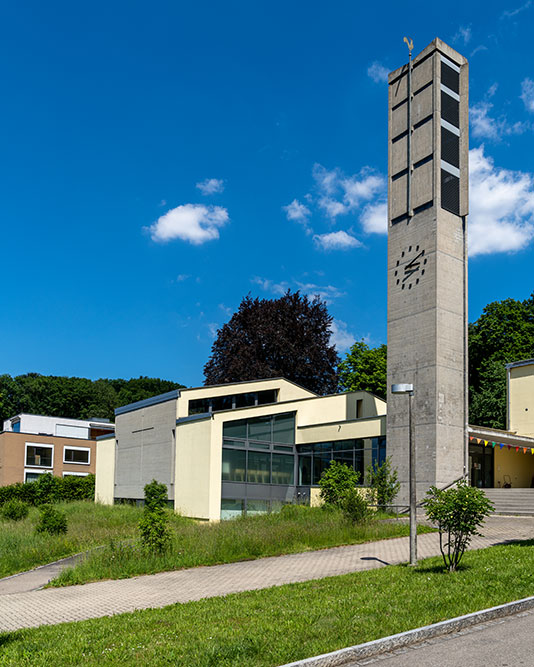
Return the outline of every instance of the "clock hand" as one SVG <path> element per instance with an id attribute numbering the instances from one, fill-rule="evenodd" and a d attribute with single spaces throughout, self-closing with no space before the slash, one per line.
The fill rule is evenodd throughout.
<path id="1" fill-rule="evenodd" d="M 420 263 L 420 262 L 417 261 L 419 258 L 423 256 L 424 252 L 424 250 L 423 250 L 415 257 L 408 263 L 405 266 L 405 271 L 410 268 L 413 266 L 411 265 L 417 264 L 418 267 Z"/>

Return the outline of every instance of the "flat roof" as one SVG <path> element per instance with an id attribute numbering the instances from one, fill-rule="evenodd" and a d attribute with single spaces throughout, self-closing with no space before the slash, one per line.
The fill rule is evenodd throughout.
<path id="1" fill-rule="evenodd" d="M 138 401 L 130 404 L 125 405 L 115 409 L 115 415 L 119 415 L 139 409 L 180 398 L 180 390 L 176 389 L 169 392 Z"/>
<path id="2" fill-rule="evenodd" d="M 510 363 L 505 365 L 505 368 L 508 369 L 516 367 L 524 366 L 529 365 L 534 365 L 534 359 L 528 359 L 526 360 L 522 360 Z"/>

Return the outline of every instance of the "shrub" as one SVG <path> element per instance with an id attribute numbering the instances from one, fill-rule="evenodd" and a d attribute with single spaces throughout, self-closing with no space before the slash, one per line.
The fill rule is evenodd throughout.
<path id="1" fill-rule="evenodd" d="M 168 498 L 166 485 L 153 480 L 144 487 L 145 503 L 143 515 L 139 523 L 141 542 L 146 549 L 153 553 L 160 554 L 167 550 L 170 545 L 171 540 L 168 519 L 165 512 Z"/>
<path id="2" fill-rule="evenodd" d="M 360 489 L 352 488 L 346 492 L 342 502 L 342 509 L 346 518 L 352 522 L 360 524 L 369 521 L 372 515 L 372 511 L 366 498 Z"/>
<path id="3" fill-rule="evenodd" d="M 40 533 L 46 532 L 51 535 L 65 534 L 67 531 L 67 519 L 65 513 L 57 509 L 50 505 L 46 504 L 40 507 L 40 516 L 39 521 L 36 527 L 36 531 Z"/>
<path id="4" fill-rule="evenodd" d="M 94 500 L 95 475 L 91 474 L 85 477 L 69 476 L 62 478 L 53 476 L 49 473 L 40 476 L 37 481 L 22 483 L 16 483 L 8 486 L 0 487 L 0 507 L 13 498 L 33 505 L 62 501 L 85 500 Z"/>
<path id="5" fill-rule="evenodd" d="M 167 489 L 166 484 L 160 483 L 153 479 L 151 483 L 145 485 L 144 489 L 145 503 L 145 507 L 150 510 L 165 509 L 168 501 Z"/>
<path id="6" fill-rule="evenodd" d="M 144 547 L 149 551 L 153 553 L 160 554 L 167 550 L 170 545 L 171 540 L 167 517 L 163 510 L 153 511 L 148 510 L 144 512 L 139 524 L 139 528 L 141 537 L 141 541 Z"/>
<path id="7" fill-rule="evenodd" d="M 22 520 L 27 517 L 29 512 L 29 508 L 28 504 L 18 499 L 14 498 L 5 503 L 1 508 L 0 512 L 3 518 L 14 521 L 18 521 Z"/>
<path id="8" fill-rule="evenodd" d="M 341 508 L 345 495 L 351 490 L 355 488 L 359 481 L 360 475 L 352 468 L 343 463 L 332 461 L 329 466 L 322 474 L 319 481 L 320 495 L 324 503 L 336 506 Z"/>
<path id="9" fill-rule="evenodd" d="M 482 490 L 468 485 L 467 481 L 463 480 L 454 488 L 440 490 L 435 487 L 430 488 L 423 503 L 428 519 L 438 527 L 440 538 L 440 549 L 446 569 L 451 572 L 456 570 L 473 536 L 479 535 L 478 529 L 494 508 L 490 501 Z"/>
<path id="10" fill-rule="evenodd" d="M 369 486 L 376 491 L 376 501 L 379 509 L 385 509 L 391 505 L 400 488 L 397 471 L 391 468 L 391 460 L 387 457 L 381 465 L 376 464 L 368 466 L 367 471 Z"/>

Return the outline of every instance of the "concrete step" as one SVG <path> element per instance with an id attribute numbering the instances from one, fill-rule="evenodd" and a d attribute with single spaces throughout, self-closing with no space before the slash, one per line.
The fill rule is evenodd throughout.
<path id="1" fill-rule="evenodd" d="M 494 514 L 507 515 L 534 516 L 534 489 L 516 488 L 505 489 L 501 488 L 495 489 L 484 489 L 484 491 L 495 507 Z"/>

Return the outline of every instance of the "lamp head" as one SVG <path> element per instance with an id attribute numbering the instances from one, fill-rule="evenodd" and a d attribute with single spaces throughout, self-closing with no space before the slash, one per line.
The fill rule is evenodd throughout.
<path id="1" fill-rule="evenodd" d="M 413 394 L 414 390 L 413 384 L 408 384 L 404 383 L 402 384 L 394 384 L 391 386 L 391 390 L 393 394 Z"/>

